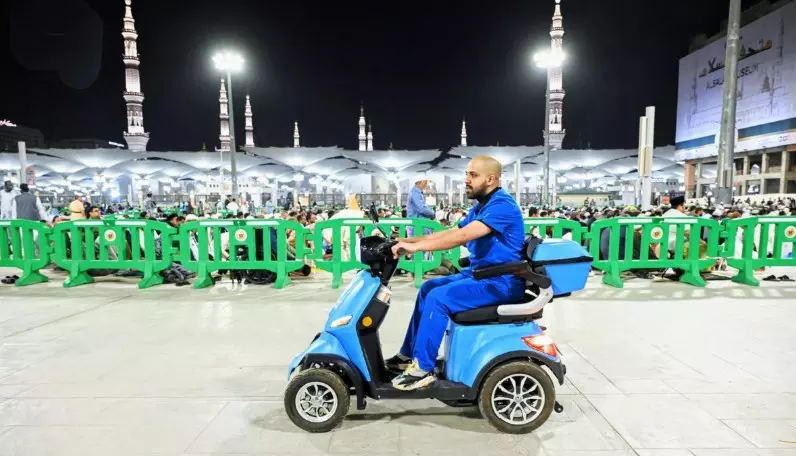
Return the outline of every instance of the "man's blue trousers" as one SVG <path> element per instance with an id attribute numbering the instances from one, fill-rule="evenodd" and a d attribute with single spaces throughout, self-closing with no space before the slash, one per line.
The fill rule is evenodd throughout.
<path id="1" fill-rule="evenodd" d="M 460 273 L 433 279 L 425 282 L 420 288 L 411 320 L 400 353 L 405 356 L 414 358 L 422 370 L 429 371 L 434 370 L 439 349 L 452 314 L 476 308 L 506 303 L 519 302 L 524 293 L 524 282 L 517 277 L 504 276 L 478 280 L 474 279 L 470 269 L 465 269 Z"/>

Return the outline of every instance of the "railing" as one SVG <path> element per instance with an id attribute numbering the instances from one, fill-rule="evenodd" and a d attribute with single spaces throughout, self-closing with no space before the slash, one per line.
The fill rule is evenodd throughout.
<path id="1" fill-rule="evenodd" d="M 212 272 L 228 270 L 267 270 L 275 274 L 275 288 L 282 288 L 290 284 L 290 273 L 305 267 L 305 262 L 314 262 L 317 269 L 331 273 L 333 288 L 341 286 L 345 272 L 367 267 L 358 259 L 360 237 L 379 233 L 367 219 L 340 219 L 318 222 L 311 231 L 295 221 L 277 220 L 203 220 L 184 223 L 178 230 L 160 221 L 110 218 L 103 220 L 81 220 L 59 223 L 52 230 L 42 223 L 22 220 L 0 220 L 0 234 L 7 242 L 0 242 L 0 266 L 22 269 L 22 277 L 15 283 L 20 286 L 47 281 L 40 271 L 52 261 L 70 273 L 63 286 L 70 287 L 94 282 L 88 271 L 129 269 L 144 272 L 138 288 L 147 288 L 163 282 L 162 272 L 178 261 L 186 268 L 197 273 L 195 289 L 213 285 Z M 586 244 L 594 258 L 593 267 L 604 272 L 602 282 L 615 287 L 623 287 L 622 273 L 631 270 L 657 271 L 672 268 L 678 270 L 680 281 L 697 286 L 706 285 L 701 273 L 722 258 L 739 271 L 733 281 L 754 286 L 760 285 L 753 273 L 761 267 L 796 266 L 791 252 L 796 245 L 796 217 L 774 216 L 726 220 L 723 225 L 713 220 L 691 217 L 665 218 L 634 217 L 597 220 L 588 230 L 577 222 L 560 219 L 525 219 L 525 233 L 537 232 L 542 237 L 562 237 L 569 234 L 574 241 Z M 399 259 L 399 267 L 413 274 L 415 286 L 421 286 L 424 274 L 440 266 L 443 259 L 450 260 L 458 270 L 461 249 L 457 247 L 443 252 L 419 253 Z M 378 225 L 390 236 L 405 237 L 410 226 L 418 233 L 444 230 L 438 222 L 422 219 L 385 218 Z M 294 232 L 295 247 L 291 247 L 287 237 Z M 331 252 L 326 254 L 323 247 L 327 240 L 331 245 Z"/>
<path id="2" fill-rule="evenodd" d="M 380 233 L 368 219 L 335 219 L 315 223 L 313 238 L 314 253 L 311 257 L 314 261 L 317 268 L 332 273 L 332 288 L 338 288 L 342 282 L 342 274 L 348 271 L 367 267 L 358 260 L 359 234 L 371 235 Z M 380 220 L 379 227 L 389 235 L 394 232 L 398 237 L 407 238 L 407 228 L 411 226 L 416 233 L 421 233 L 427 230 L 434 232 L 444 229 L 438 222 L 424 219 L 407 219 L 389 218 Z M 415 276 L 415 284 L 418 288 L 422 283 L 423 274 L 440 266 L 444 252 L 435 252 L 427 255 L 420 253 L 413 255 L 411 259 L 404 257 L 399 260 L 398 267 L 412 272 Z M 326 258 L 321 247 L 324 243 L 324 238 L 331 239 L 332 251 L 330 258 Z"/>
<path id="3" fill-rule="evenodd" d="M 306 229 L 296 221 L 278 220 L 201 220 L 181 224 L 179 232 L 179 251 L 176 257 L 184 267 L 196 273 L 197 277 L 194 283 L 194 288 L 203 288 L 214 284 L 211 273 L 221 270 L 267 270 L 276 274 L 275 288 L 283 288 L 290 283 L 289 273 L 300 269 L 305 265 L 303 260 L 309 253 L 303 243 Z M 288 254 L 288 230 L 297 231 L 295 257 Z M 239 248 L 243 249 L 244 254 L 239 258 Z M 228 243 L 228 249 L 224 248 L 224 243 Z M 275 230 L 275 236 L 270 235 Z"/>
<path id="4" fill-rule="evenodd" d="M 160 272 L 172 265 L 172 238 L 177 231 L 166 223 L 150 220 L 123 220 L 82 220 L 59 223 L 53 227 L 51 235 L 53 246 L 52 261 L 69 272 L 69 276 L 64 282 L 64 287 L 71 287 L 95 282 L 87 271 L 101 269 L 109 270 L 132 269 L 143 272 L 143 277 L 138 284 L 138 288 L 147 288 L 164 282 Z M 161 248 L 157 249 L 159 243 Z"/>
<path id="5" fill-rule="evenodd" d="M 780 216 L 769 217 L 763 216 L 727 220 L 725 224 L 725 240 L 723 245 L 722 256 L 726 258 L 729 266 L 736 268 L 739 272 L 732 280 L 736 282 L 754 286 L 758 286 L 759 282 L 754 276 L 754 271 L 762 267 L 783 266 L 796 266 L 796 260 L 793 256 L 793 251 L 796 246 L 796 217 Z"/>
<path id="6" fill-rule="evenodd" d="M 22 276 L 14 282 L 16 286 L 24 286 L 48 281 L 47 277 L 38 271 L 50 263 L 50 247 L 48 243 L 50 230 L 44 223 L 25 220 L 0 220 L 0 267 L 14 267 L 22 270 Z"/>
<path id="7" fill-rule="evenodd" d="M 604 272 L 602 283 L 616 287 L 623 288 L 621 273 L 633 269 L 647 269 L 658 270 L 670 268 L 676 268 L 684 271 L 679 280 L 702 288 L 706 283 L 699 273 L 717 262 L 719 249 L 718 245 L 721 225 L 714 220 L 692 217 L 662 218 L 623 217 L 594 221 L 590 231 L 590 251 L 593 257 L 593 267 Z M 601 250 L 604 230 L 608 230 L 607 235 L 608 251 Z M 701 236 L 704 231 L 708 239 L 703 243 Z"/>
<path id="8" fill-rule="evenodd" d="M 571 240 L 582 243 L 588 233 L 586 228 L 582 224 L 577 221 L 565 219 L 551 218 L 526 218 L 524 221 L 525 231 L 526 235 L 533 234 L 543 238 L 564 238 L 565 232 L 571 234 Z"/>

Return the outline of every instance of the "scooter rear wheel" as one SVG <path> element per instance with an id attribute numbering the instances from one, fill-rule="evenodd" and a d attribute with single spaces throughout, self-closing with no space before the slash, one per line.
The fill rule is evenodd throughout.
<path id="1" fill-rule="evenodd" d="M 481 385 L 478 403 L 481 414 L 494 427 L 502 432 L 514 434 L 530 433 L 546 422 L 552 412 L 556 402 L 554 385 L 548 374 L 539 366 L 529 360 L 511 362 L 497 367 L 488 374 Z"/>
<path id="2" fill-rule="evenodd" d="M 295 425 L 308 432 L 317 433 L 328 432 L 340 424 L 348 412 L 350 401 L 350 395 L 348 387 L 339 375 L 327 369 L 309 369 L 298 374 L 289 383 L 286 389 L 284 400 L 285 409 L 288 416 Z"/>

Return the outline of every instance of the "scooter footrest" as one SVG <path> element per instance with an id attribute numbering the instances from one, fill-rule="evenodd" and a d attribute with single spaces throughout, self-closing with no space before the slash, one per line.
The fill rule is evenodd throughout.
<path id="1" fill-rule="evenodd" d="M 440 379 L 428 387 L 417 390 L 407 391 L 399 390 L 393 387 L 391 383 L 384 383 L 379 385 L 376 389 L 376 398 L 380 400 L 385 399 L 429 399 L 456 400 L 468 399 L 470 388 L 463 384 Z"/>

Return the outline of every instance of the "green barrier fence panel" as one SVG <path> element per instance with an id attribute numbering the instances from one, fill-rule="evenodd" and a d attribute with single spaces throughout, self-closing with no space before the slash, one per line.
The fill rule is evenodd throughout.
<path id="1" fill-rule="evenodd" d="M 796 245 L 796 217 L 790 216 L 762 216 L 727 220 L 725 224 L 725 239 L 721 255 L 726 258 L 728 265 L 739 270 L 738 274 L 731 279 L 735 282 L 759 287 L 759 282 L 754 276 L 754 271 L 762 267 L 777 266 L 796 266 L 796 261 L 792 253 Z M 791 253 L 790 258 L 786 257 L 788 246 Z"/>
<path id="2" fill-rule="evenodd" d="M 621 217 L 595 221 L 591 227 L 590 237 L 592 241 L 590 245 L 590 252 L 594 259 L 593 266 L 597 269 L 604 271 L 602 283 L 619 288 L 623 287 L 621 272 L 633 269 L 654 269 L 677 268 L 685 271 L 679 281 L 703 288 L 707 284 L 700 274 L 701 270 L 715 264 L 719 254 L 718 244 L 720 229 L 720 224 L 714 220 L 692 217 L 662 218 L 632 217 Z M 609 230 L 609 241 L 607 259 L 600 256 L 600 241 L 603 230 Z M 704 257 L 700 259 L 700 235 L 705 229 L 708 235 Z M 654 258 L 650 250 L 658 244 L 661 258 Z M 624 250 L 620 251 L 622 230 L 625 232 Z M 670 239 L 674 235 L 674 249 L 669 253 Z M 639 250 L 638 258 L 634 258 L 634 250 Z"/>
<path id="3" fill-rule="evenodd" d="M 443 253 L 442 251 L 428 253 L 420 252 L 413 254 L 411 259 L 402 256 L 399 262 L 398 267 L 414 274 L 414 281 L 417 289 L 422 285 L 424 274 L 437 268 L 441 265 Z M 387 218 L 379 221 L 379 226 L 388 234 L 392 232 L 393 227 L 396 227 L 398 231 L 398 237 L 407 238 L 407 227 L 413 227 L 414 236 L 422 236 L 426 231 L 435 232 L 445 230 L 440 223 L 432 220 L 424 219 L 409 219 Z"/>
<path id="4" fill-rule="evenodd" d="M 38 271 L 50 263 L 50 251 L 49 240 L 50 230 L 44 223 L 26 220 L 1 220 L 0 225 L 0 267 L 14 267 L 22 270 L 22 276 L 15 282 L 15 286 L 24 286 L 48 281 L 47 277 Z"/>
<path id="5" fill-rule="evenodd" d="M 304 264 L 303 258 L 309 253 L 303 243 L 306 238 L 306 230 L 300 223 L 290 220 L 214 220 L 189 221 L 181 225 L 179 233 L 180 247 L 178 257 L 182 265 L 197 274 L 193 288 L 203 288 L 213 284 L 212 273 L 219 270 L 267 270 L 276 274 L 275 288 L 283 288 L 290 283 L 289 273 L 301 269 Z M 288 230 L 297 231 L 295 257 L 288 252 Z M 229 234 L 229 258 L 223 258 L 222 233 L 225 229 Z M 257 230 L 261 230 L 262 240 L 262 257 L 258 258 L 256 251 Z M 245 247 L 248 254 L 246 259 L 238 259 L 237 253 L 238 247 Z M 270 230 L 276 230 L 277 245 L 273 246 L 270 234 Z"/>
<path id="6" fill-rule="evenodd" d="M 332 288 L 338 288 L 342 283 L 342 274 L 348 271 L 367 267 L 357 260 L 359 231 L 365 236 L 373 235 L 376 229 L 368 219 L 335 219 L 316 223 L 313 238 L 315 248 L 312 256 L 318 269 L 333 273 Z M 419 252 L 410 259 L 403 257 L 399 260 L 398 267 L 414 274 L 416 288 L 421 286 L 424 273 L 433 270 L 441 265 L 443 252 L 435 252 L 426 254 Z M 407 238 L 407 227 L 413 227 L 416 233 L 422 233 L 426 230 L 439 231 L 443 229 L 439 223 L 425 219 L 414 219 L 387 218 L 380 220 L 379 227 L 391 236 L 395 227 L 398 237 Z M 332 258 L 323 260 L 322 243 L 323 230 L 332 230 Z M 348 259 L 343 260 L 343 227 L 348 227 L 347 247 Z"/>
<path id="7" fill-rule="evenodd" d="M 565 229 L 571 232 L 573 241 L 581 243 L 588 235 L 586 228 L 578 222 L 573 220 L 554 218 L 524 218 L 525 234 L 531 234 L 536 228 L 541 238 L 563 238 Z"/>
<path id="8" fill-rule="evenodd" d="M 365 268 L 366 266 L 357 260 L 358 233 L 357 229 L 361 227 L 373 227 L 369 221 L 358 219 L 345 219 L 341 218 L 316 222 L 311 236 L 314 249 L 310 257 L 314 260 L 316 268 L 332 274 L 332 288 L 339 288 L 342 283 L 342 277 L 345 272 Z M 324 259 L 323 243 L 324 233 L 328 236 L 331 231 L 331 243 L 332 249 L 331 258 Z M 343 245 L 344 237 L 347 245 L 348 259 L 344 259 Z M 347 227 L 347 232 L 342 230 Z"/>
<path id="9" fill-rule="evenodd" d="M 141 271 L 144 275 L 137 287 L 142 289 L 163 283 L 163 278 L 160 273 L 172 264 L 172 239 L 177 231 L 166 223 L 149 220 L 79 220 L 56 224 L 52 230 L 51 239 L 53 243 L 52 261 L 69 272 L 69 276 L 63 283 L 64 288 L 95 282 L 87 271 L 94 269 L 132 269 Z M 161 255 L 157 255 L 156 242 L 158 235 L 161 243 Z"/>

